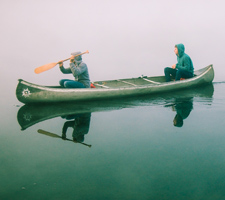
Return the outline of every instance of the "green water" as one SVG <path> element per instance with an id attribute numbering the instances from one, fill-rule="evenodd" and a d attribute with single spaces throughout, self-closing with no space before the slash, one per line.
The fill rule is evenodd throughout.
<path id="1" fill-rule="evenodd" d="M 54 200 L 69 199 L 85 200 L 126 199 L 181 200 L 186 199 L 203 200 L 225 200 L 225 174 L 225 159 L 224 155 L 225 149 L 224 115 L 225 107 L 225 83 L 214 83 L 212 86 L 171 94 L 121 100 L 78 105 L 70 104 L 66 105 L 24 106 L 15 100 L 13 106 L 9 100 L 2 103 L 1 122 L 0 147 L 1 154 L 0 159 L 1 166 L 0 171 L 0 198 L 5 200 L 12 199 L 20 200 L 29 199 L 50 199 Z M 61 139 L 63 126 L 70 121 L 66 134 L 68 139 L 73 140 L 72 134 L 75 129 L 74 137 L 83 144 Z M 179 127 L 175 126 L 173 121 L 176 115 L 183 119 L 183 125 Z M 50 132 L 46 134 L 37 133 L 40 129 Z M 83 124 L 85 114 L 87 122 Z"/>

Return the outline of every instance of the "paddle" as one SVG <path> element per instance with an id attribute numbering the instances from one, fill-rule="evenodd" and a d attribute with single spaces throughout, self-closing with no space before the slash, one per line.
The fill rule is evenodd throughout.
<path id="1" fill-rule="evenodd" d="M 66 58 L 68 59 L 65 59 L 61 61 L 53 63 L 50 63 L 39 67 L 34 70 L 35 73 L 38 74 L 48 70 L 56 66 L 59 62 L 63 62 L 68 60 L 71 58 Z M 88 50 L 80 54 L 75 55 L 74 57 L 76 57 L 90 52 Z"/>
<path id="2" fill-rule="evenodd" d="M 62 137 L 56 134 L 48 132 L 44 130 L 40 129 L 39 128 L 37 132 L 51 137 L 59 138 L 63 139 Z M 89 147 L 89 148 L 93 145 L 91 145 L 84 143 L 76 141 L 66 138 L 64 139 L 66 140 L 71 141 L 75 143 L 79 143 Z"/>

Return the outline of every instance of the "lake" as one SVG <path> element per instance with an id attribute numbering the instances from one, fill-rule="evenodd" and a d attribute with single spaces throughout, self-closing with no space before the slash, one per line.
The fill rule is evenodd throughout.
<path id="1" fill-rule="evenodd" d="M 225 159 L 224 155 L 225 149 L 224 117 L 225 109 L 225 82 L 215 82 L 211 85 L 174 93 L 107 101 L 100 101 L 80 104 L 74 103 L 29 106 L 21 104 L 17 101 L 14 93 L 8 94 L 9 98 L 2 98 L 1 109 L 1 126 L 0 143 L 1 155 L 0 160 L 1 164 L 0 173 L 0 198 L 5 200 L 12 199 L 20 200 L 29 199 L 52 199 L 56 200 L 67 199 L 86 200 L 125 199 L 134 200 L 138 199 L 177 200 L 189 199 L 220 200 L 225 199 Z"/>

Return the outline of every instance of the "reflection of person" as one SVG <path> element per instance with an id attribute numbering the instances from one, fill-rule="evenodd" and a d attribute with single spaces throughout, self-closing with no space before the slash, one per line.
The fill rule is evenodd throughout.
<path id="1" fill-rule="evenodd" d="M 167 66 L 164 70 L 165 76 L 167 82 L 171 81 L 171 79 L 170 75 L 171 75 L 176 78 L 175 79 L 176 81 L 181 79 L 182 78 L 191 78 L 193 77 L 194 69 L 193 64 L 191 59 L 185 52 L 185 48 L 183 44 L 176 44 L 175 47 L 174 51 L 177 56 L 177 59 L 178 63 L 173 65 L 172 64 L 172 68 L 168 67 Z"/>
<path id="2" fill-rule="evenodd" d="M 66 133 L 68 128 L 71 127 L 73 128 L 73 134 L 72 132 L 73 141 L 78 142 L 83 142 L 84 140 L 84 135 L 88 133 L 89 131 L 91 115 L 91 113 L 84 113 L 86 114 L 81 114 L 66 116 L 66 120 L 75 119 L 71 121 L 66 121 L 64 124 L 62 131 L 62 138 L 66 138 Z"/>
<path id="3" fill-rule="evenodd" d="M 187 118 L 188 117 L 190 113 L 193 108 L 193 99 L 191 98 L 189 99 L 177 99 L 175 105 L 175 109 L 177 113 L 173 121 L 174 126 L 178 127 L 182 127 L 183 125 L 183 120 Z"/>
<path id="4" fill-rule="evenodd" d="M 63 62 L 59 62 L 60 69 L 62 73 L 66 74 L 70 74 L 72 73 L 75 78 L 75 82 L 74 80 L 64 79 L 60 80 L 60 82 L 59 82 L 62 87 L 69 88 L 90 88 L 90 82 L 88 70 L 87 66 L 83 61 L 82 63 L 82 59 L 81 55 L 79 56 L 75 56 L 77 55 L 81 53 L 82 52 L 77 52 L 70 54 L 72 55 L 70 59 L 70 67 L 68 68 L 64 68 L 63 66 Z"/>

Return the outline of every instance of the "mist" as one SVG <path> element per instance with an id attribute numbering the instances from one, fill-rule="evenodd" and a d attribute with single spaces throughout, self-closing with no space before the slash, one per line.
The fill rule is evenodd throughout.
<path id="1" fill-rule="evenodd" d="M 13 90 L 20 78 L 33 83 L 56 85 L 61 78 L 74 78 L 70 75 L 63 75 L 60 71 L 58 66 L 50 70 L 37 75 L 33 72 L 35 68 L 48 63 L 55 62 L 70 57 L 71 52 L 89 50 L 89 54 L 83 55 L 83 61 L 88 65 L 91 81 L 136 77 L 143 75 L 154 76 L 163 74 L 164 67 L 171 66 L 177 61 L 174 52 L 174 45 L 180 43 L 185 45 L 186 53 L 191 57 L 196 70 L 213 63 L 215 71 L 215 81 L 224 81 L 225 71 L 223 66 L 224 62 L 225 28 L 224 24 L 225 16 L 223 0 L 208 1 L 204 0 L 191 0 L 187 1 L 177 0 L 141 0 L 137 1 L 129 0 L 111 1 L 97 0 L 93 1 L 89 0 L 43 0 L 38 1 L 22 0 L 0 0 L 1 45 L 0 49 L 1 61 L 1 89 L 7 93 L 7 87 Z"/>

